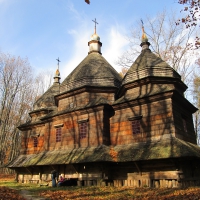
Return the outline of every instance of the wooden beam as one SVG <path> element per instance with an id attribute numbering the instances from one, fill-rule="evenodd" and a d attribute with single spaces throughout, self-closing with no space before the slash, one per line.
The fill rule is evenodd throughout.
<path id="1" fill-rule="evenodd" d="M 25 169 L 31 174 L 33 173 L 26 167 Z"/>
<path id="2" fill-rule="evenodd" d="M 142 172 L 138 164 L 136 163 L 138 162 L 134 162 L 135 165 L 137 169 L 140 174 L 141 176 L 142 174 Z"/>

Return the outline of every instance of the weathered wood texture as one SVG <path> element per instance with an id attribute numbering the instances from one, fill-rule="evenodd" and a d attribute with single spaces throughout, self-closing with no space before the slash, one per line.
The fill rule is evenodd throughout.
<path id="1" fill-rule="evenodd" d="M 18 174 L 17 178 L 19 182 L 30 182 L 31 179 L 33 183 L 45 183 L 51 181 L 51 173 L 52 168 L 58 172 L 58 174 L 68 179 L 77 179 L 77 186 L 89 186 L 94 185 L 105 186 L 107 185 L 119 187 L 123 186 L 144 187 L 167 188 L 190 186 L 200 186 L 200 174 L 199 170 L 200 164 L 197 160 L 192 162 L 192 164 L 183 160 L 179 162 L 178 169 L 175 162 L 167 160 L 161 160 L 159 161 L 150 161 L 122 163 L 115 164 L 91 163 L 85 163 L 77 165 L 67 165 L 38 167 L 32 168 L 28 168 L 24 171 L 22 168 L 17 170 Z"/>
<path id="2" fill-rule="evenodd" d="M 47 150 L 63 149 L 68 148 L 93 146 L 97 146 L 103 144 L 110 144 L 110 136 L 109 113 L 105 110 L 100 110 L 95 112 L 91 112 L 86 114 L 79 115 L 74 112 L 54 119 L 53 122 L 49 122 L 45 124 L 45 126 L 34 128 L 25 132 L 24 131 L 24 136 L 22 144 L 22 151 L 26 151 L 27 154 L 31 154 L 42 151 Z M 86 120 L 88 124 L 86 138 L 80 138 L 79 133 L 79 124 L 82 120 Z M 61 125 L 61 141 L 56 143 L 56 127 Z M 37 137 L 38 143 L 37 147 L 34 147 L 34 137 Z"/>
<path id="3" fill-rule="evenodd" d="M 113 103 L 115 99 L 115 94 L 113 93 L 93 93 L 86 92 L 79 94 L 62 99 L 59 102 L 58 111 L 65 110 L 63 109 L 69 108 L 84 107 L 91 103 L 91 102 L 95 101 L 100 98 L 105 98 L 109 103 Z"/>
<path id="4" fill-rule="evenodd" d="M 149 139 L 158 139 L 165 134 L 173 135 L 175 132 L 173 121 L 173 117 L 172 113 L 171 104 L 172 104 L 171 99 L 161 100 L 162 101 L 136 106 L 131 108 L 127 108 L 115 111 L 115 115 L 111 118 L 110 122 L 111 142 L 112 145 L 125 144 L 136 142 L 145 141 Z M 137 116 L 141 116 L 140 127 L 140 134 L 132 134 L 132 128 L 130 118 Z"/>
<path id="5" fill-rule="evenodd" d="M 193 120 L 191 112 L 190 112 L 179 104 L 178 102 L 173 101 L 173 111 L 174 119 L 175 131 L 175 135 L 176 137 L 189 142 L 197 144 L 196 143 L 196 137 L 194 129 Z M 184 124 L 183 120 L 185 120 L 186 126 L 184 129 Z"/>

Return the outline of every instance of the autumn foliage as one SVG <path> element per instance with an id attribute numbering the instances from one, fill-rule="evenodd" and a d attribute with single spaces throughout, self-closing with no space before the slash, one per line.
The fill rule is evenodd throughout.
<path id="1" fill-rule="evenodd" d="M 139 188 L 123 187 L 88 187 L 86 188 L 78 188 L 72 191 L 73 190 L 68 190 L 64 189 L 61 191 L 46 191 L 41 193 L 41 196 L 45 197 L 52 200 L 68 199 L 85 200 L 103 200 L 107 199 L 122 200 L 151 200 L 155 199 L 158 200 L 168 200 L 166 199 L 175 200 L 195 200 L 200 199 L 200 188 L 177 189 L 162 188 L 162 189 Z"/>
<path id="2" fill-rule="evenodd" d="M 177 25 L 179 25 L 179 23 L 183 23 L 187 26 L 185 27 L 188 28 L 192 26 L 198 26 L 200 21 L 200 1 L 198 0 L 179 0 L 178 3 L 184 5 L 184 7 L 181 12 L 183 11 L 184 12 L 184 16 L 177 22 Z M 198 36 L 196 36 L 195 43 L 196 48 L 200 48 L 200 37 Z"/>

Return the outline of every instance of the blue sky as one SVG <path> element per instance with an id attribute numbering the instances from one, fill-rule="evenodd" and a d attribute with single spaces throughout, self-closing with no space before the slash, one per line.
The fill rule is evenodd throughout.
<path id="1" fill-rule="evenodd" d="M 99 24 L 97 26 L 97 32 L 101 39 L 102 44 L 102 54 L 113 67 L 119 72 L 121 68 L 114 63 L 117 59 L 127 47 L 128 42 L 125 38 L 130 31 L 130 27 L 137 23 L 146 16 L 155 17 L 158 12 L 162 12 L 164 9 L 169 10 L 171 9 L 180 11 L 182 7 L 174 0 L 90 0 L 90 5 L 86 4 L 84 0 L 0 0 L 0 51 L 24 58 L 27 57 L 31 65 L 37 73 L 48 70 L 55 72 L 57 65 L 56 59 L 59 57 L 61 61 L 60 66 L 61 78 L 63 79 L 88 55 L 88 42 L 94 31 L 94 23 L 91 21 L 96 18 Z"/>

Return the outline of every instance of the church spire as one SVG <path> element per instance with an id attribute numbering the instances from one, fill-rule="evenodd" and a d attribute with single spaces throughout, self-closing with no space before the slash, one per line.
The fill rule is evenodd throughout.
<path id="1" fill-rule="evenodd" d="M 95 23 L 94 33 L 91 37 L 91 39 L 88 43 L 89 49 L 88 55 L 89 54 L 93 52 L 99 52 L 97 53 L 101 54 L 101 49 L 102 43 L 100 42 L 100 38 L 96 32 L 96 24 L 98 24 L 97 20 L 96 22 L 96 17 L 95 20 L 91 20 Z"/>
<path id="2" fill-rule="evenodd" d="M 150 43 L 148 42 L 148 38 L 145 32 L 143 22 L 141 19 L 142 25 L 142 35 L 141 42 L 143 42 L 139 45 L 142 47 L 142 50 L 147 49 L 149 49 Z"/>
<path id="3" fill-rule="evenodd" d="M 60 58 L 56 59 L 58 61 L 58 65 L 57 63 L 58 67 L 55 73 L 54 79 L 54 83 L 60 83 L 60 77 L 59 66 L 59 62 L 62 62 L 58 59 Z"/>

